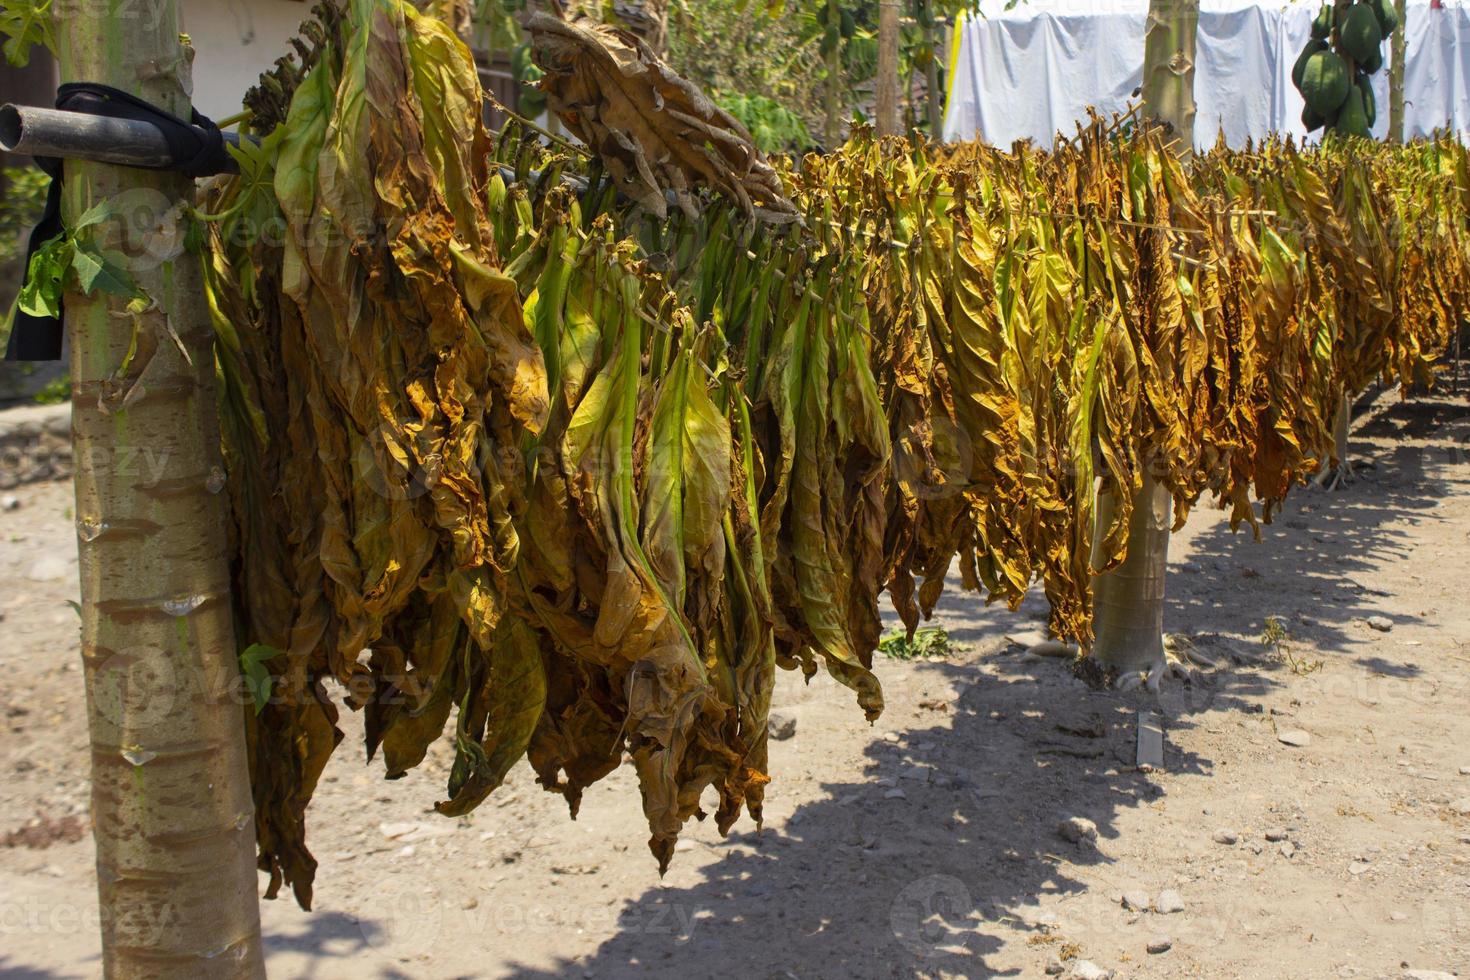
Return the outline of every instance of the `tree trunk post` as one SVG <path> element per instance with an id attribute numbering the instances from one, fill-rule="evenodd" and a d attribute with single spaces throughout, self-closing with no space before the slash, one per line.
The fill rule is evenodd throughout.
<path id="1" fill-rule="evenodd" d="M 1392 35 L 1391 48 L 1391 62 L 1389 76 L 1389 125 L 1388 138 L 1392 143 L 1402 144 L 1405 139 L 1405 71 L 1407 55 L 1406 38 L 1407 0 L 1395 0 L 1395 7 L 1398 23 Z"/>
<path id="2" fill-rule="evenodd" d="M 1146 24 L 1142 95 L 1146 115 L 1171 126 L 1179 142 L 1178 153 L 1186 158 L 1192 154 L 1196 106 L 1193 94 L 1197 49 L 1197 33 L 1199 14 L 1199 0 L 1151 0 Z"/>
<path id="3" fill-rule="evenodd" d="M 1128 675 L 1146 671 L 1152 681 L 1162 676 L 1164 666 L 1163 625 L 1168 543 L 1171 527 L 1172 500 L 1167 487 L 1146 469 L 1133 503 L 1126 557 L 1122 565 L 1094 579 L 1094 658 Z M 1200 0 L 1151 0 L 1146 29 L 1143 80 L 1144 112 L 1151 118 L 1171 125 L 1179 154 L 1186 158 L 1192 155 L 1195 106 L 1193 91 Z M 1096 520 L 1099 535 L 1109 522 L 1117 504 L 1110 491 L 1099 493 Z"/>
<path id="4" fill-rule="evenodd" d="M 895 136 L 900 133 L 899 104 L 899 73 L 900 21 L 899 0 L 879 0 L 878 45 L 876 75 L 876 127 L 879 136 Z"/>
<path id="5" fill-rule="evenodd" d="M 946 52 L 940 46 L 939 33 L 936 29 L 931 8 L 925 21 L 925 42 L 931 54 L 925 68 L 925 76 L 927 111 L 929 128 L 931 138 L 937 141 L 943 138 L 944 93 L 940 85 L 940 59 L 946 56 Z"/>
<path id="6" fill-rule="evenodd" d="M 244 747 L 244 723 L 226 551 L 226 508 L 214 390 L 213 336 L 198 257 L 184 250 L 194 183 L 178 175 L 70 161 L 65 166 L 63 218 L 69 228 L 88 207 L 108 201 L 117 212 L 87 232 L 125 256 L 125 270 L 153 307 L 133 315 L 119 297 L 70 289 L 65 300 L 71 351 L 76 507 L 82 603 L 82 652 L 92 753 L 92 804 L 105 976 L 116 978 L 264 977 L 253 844 L 253 808 Z M 180 33 L 177 1 L 149 4 L 146 17 L 112 0 L 97 13 L 57 21 L 62 78 L 109 83 L 188 118 L 192 50 Z"/>
<path id="7" fill-rule="evenodd" d="M 841 141 L 841 115 L 840 102 L 843 83 L 841 48 L 842 42 L 840 38 L 824 55 L 826 74 L 824 81 L 824 149 L 829 152 L 834 151 Z M 825 0 L 827 11 L 828 23 L 839 23 L 840 9 L 837 0 Z"/>
<path id="8" fill-rule="evenodd" d="M 1141 488 L 1135 496 L 1130 520 L 1127 555 L 1122 564 L 1094 579 L 1094 655 L 1098 661 L 1126 673 L 1161 671 L 1164 665 L 1163 624 L 1168 545 L 1172 527 L 1172 498 L 1166 486 L 1146 470 Z M 1099 494 L 1094 544 L 1096 548 L 1116 509 L 1116 499 L 1112 493 Z"/>

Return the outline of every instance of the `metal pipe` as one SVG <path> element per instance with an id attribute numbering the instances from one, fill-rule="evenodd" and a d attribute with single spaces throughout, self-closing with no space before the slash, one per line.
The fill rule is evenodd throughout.
<path id="1" fill-rule="evenodd" d="M 29 156 L 76 159 L 149 169 L 168 169 L 172 162 L 172 157 L 162 131 L 152 123 L 37 107 L 6 104 L 0 107 L 0 149 Z M 239 134 L 224 133 L 227 142 L 239 145 Z"/>

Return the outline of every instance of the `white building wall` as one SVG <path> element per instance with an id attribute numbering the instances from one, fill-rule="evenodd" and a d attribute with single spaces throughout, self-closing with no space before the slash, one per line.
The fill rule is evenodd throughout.
<path id="1" fill-rule="evenodd" d="M 183 30 L 190 35 L 196 51 L 193 73 L 195 106 L 206 115 L 216 119 L 239 113 L 243 95 L 275 61 L 289 50 L 288 41 L 310 12 L 310 4 L 301 0 L 183 0 Z"/>

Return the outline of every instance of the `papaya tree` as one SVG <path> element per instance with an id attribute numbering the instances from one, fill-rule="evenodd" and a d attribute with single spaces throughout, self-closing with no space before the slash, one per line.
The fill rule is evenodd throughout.
<path id="1" fill-rule="evenodd" d="M 1402 0 L 1395 6 L 1395 0 L 1334 0 L 1323 3 L 1312 24 L 1311 35 L 1293 68 L 1292 77 L 1305 102 L 1301 120 L 1310 133 L 1320 129 L 1343 136 L 1369 138 L 1377 119 L 1376 99 L 1370 78 L 1384 65 L 1383 45 L 1387 39 L 1402 37 Z M 1325 463 L 1317 483 L 1333 490 L 1351 480 L 1352 468 L 1347 456 L 1353 392 L 1344 387 L 1338 398 L 1334 454 L 1336 464 Z M 1403 55 L 1396 52 L 1394 69 L 1401 79 Z M 1402 129 L 1402 104 L 1400 100 L 1397 125 Z M 1390 130 L 1395 125 L 1391 115 Z"/>
<path id="2" fill-rule="evenodd" d="M 252 798 L 246 763 L 239 664 L 233 630 L 211 322 L 192 227 L 193 181 L 175 174 L 68 160 L 64 169 L 63 238 L 46 255 L 64 289 L 65 326 L 70 334 L 76 513 L 81 585 L 81 647 L 91 744 L 92 810 L 101 915 L 103 971 L 109 977 L 263 977 L 258 911 Z M 192 47 L 179 30 L 180 3 L 154 3 L 147 18 L 127 13 L 117 1 L 56 21 L 61 78 L 107 83 L 188 119 Z"/>
<path id="3" fill-rule="evenodd" d="M 1130 684 L 1142 677 L 1156 687 L 1166 666 L 1163 626 L 1168 546 L 1172 525 L 1172 499 L 1168 489 L 1153 471 L 1147 454 L 1140 454 L 1143 465 L 1136 487 L 1101 487 L 1095 524 L 1099 535 L 1112 523 L 1120 493 L 1133 494 L 1126 558 L 1120 565 L 1094 578 L 1094 658 L 1119 672 L 1120 683 Z M 1195 112 L 1194 87 L 1199 0 L 1151 0 L 1146 29 L 1142 95 L 1145 114 L 1170 128 L 1182 154 L 1192 153 Z"/>

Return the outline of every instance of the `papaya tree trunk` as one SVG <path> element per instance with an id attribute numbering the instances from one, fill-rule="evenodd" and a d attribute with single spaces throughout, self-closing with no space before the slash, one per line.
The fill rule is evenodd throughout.
<path id="1" fill-rule="evenodd" d="M 1122 672 L 1152 671 L 1164 665 L 1163 628 L 1167 553 L 1172 524 L 1172 498 L 1165 484 L 1146 471 L 1140 488 L 1135 497 L 1130 520 L 1127 556 L 1121 565 L 1094 579 L 1094 658 Z M 1117 504 L 1115 495 L 1099 493 L 1094 548 L 1099 547 L 1104 529 L 1111 523 Z"/>
<path id="2" fill-rule="evenodd" d="M 841 39 L 831 46 L 824 55 L 826 77 L 824 81 L 824 148 L 829 152 L 837 148 L 841 140 L 841 102 L 843 82 Z M 828 24 L 838 23 L 840 19 L 840 9 L 837 0 L 826 0 Z"/>
<path id="3" fill-rule="evenodd" d="M 1391 46 L 1391 62 L 1389 76 L 1389 128 L 1388 137 L 1391 142 L 1402 144 L 1405 138 L 1405 66 L 1407 54 L 1406 39 L 1407 0 L 1395 0 L 1395 7 L 1398 23 L 1392 35 Z"/>
<path id="4" fill-rule="evenodd" d="M 1334 446 L 1333 450 L 1339 470 L 1343 470 L 1347 467 L 1349 456 L 1349 443 L 1353 398 L 1345 391 L 1340 397 L 1338 409 L 1334 421 Z"/>
<path id="5" fill-rule="evenodd" d="M 1094 582 L 1094 655 L 1100 662 L 1126 671 L 1162 669 L 1164 663 L 1163 620 L 1168 543 L 1171 527 L 1172 501 L 1167 488 L 1147 470 L 1133 502 L 1126 557 L 1122 565 L 1097 577 Z M 1192 155 L 1195 106 L 1193 94 L 1199 0 L 1151 0 L 1146 30 L 1143 82 L 1144 110 L 1149 117 L 1172 126 L 1179 154 Z M 1097 528 L 1106 527 L 1117 504 L 1109 492 L 1099 493 Z"/>
<path id="6" fill-rule="evenodd" d="M 876 76 L 876 128 L 879 136 L 894 136 L 900 133 L 899 104 L 899 52 L 900 42 L 899 5 L 898 0 L 879 0 L 878 42 Z"/>
<path id="7" fill-rule="evenodd" d="M 933 21 L 931 16 L 926 19 L 925 32 L 925 43 L 930 53 L 930 57 L 925 66 L 925 76 L 927 111 L 930 136 L 936 140 L 942 139 L 943 133 L 944 93 L 941 89 L 939 67 L 941 58 L 945 57 L 945 51 L 939 47 L 939 37 Z"/>
<path id="8" fill-rule="evenodd" d="M 1142 95 L 1147 116 L 1171 126 L 1179 142 L 1178 152 L 1187 157 L 1192 151 L 1196 108 L 1193 92 L 1197 47 L 1197 31 L 1199 15 L 1199 0 L 1151 0 L 1146 24 Z"/>
<path id="9" fill-rule="evenodd" d="M 254 832 L 226 552 L 226 513 L 214 390 L 213 338 L 198 257 L 184 250 L 194 183 L 179 176 L 89 163 L 66 163 L 63 220 L 69 228 L 94 204 L 112 205 L 113 215 L 83 232 L 114 253 L 139 293 L 131 313 L 126 299 L 98 291 L 86 296 L 72 283 L 64 300 L 71 348 L 76 505 L 82 620 L 82 651 L 91 744 L 92 812 L 101 916 L 103 971 L 108 978 L 264 977 L 254 862 Z M 108 83 L 188 118 L 192 51 L 180 33 L 177 0 L 152 4 L 147 17 L 126 13 L 116 1 L 58 21 L 61 78 Z"/>

